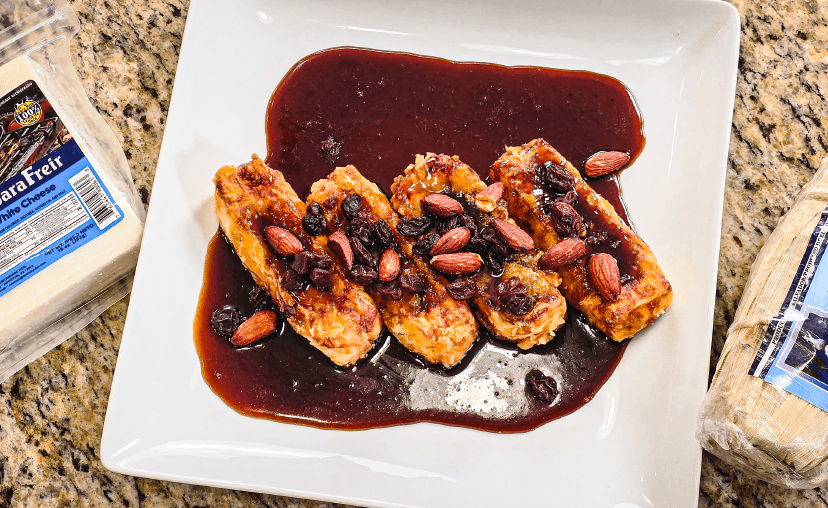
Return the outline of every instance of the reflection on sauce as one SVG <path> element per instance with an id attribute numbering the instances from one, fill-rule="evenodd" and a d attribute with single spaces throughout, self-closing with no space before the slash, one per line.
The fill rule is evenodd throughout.
<path id="1" fill-rule="evenodd" d="M 627 150 L 634 160 L 644 146 L 641 119 L 627 89 L 615 79 L 595 74 L 535 68 L 509 68 L 488 64 L 464 64 L 403 54 L 339 48 L 312 55 L 296 65 L 275 91 L 267 113 L 268 165 L 283 172 L 300 196 L 306 196 L 313 182 L 328 175 L 334 167 L 352 164 L 388 193 L 392 179 L 414 160 L 415 154 L 429 151 L 456 155 L 484 176 L 506 145 L 518 145 L 542 136 L 578 167 L 590 154 L 602 150 Z M 195 340 L 205 381 L 222 400 L 243 414 L 325 428 L 361 429 L 427 421 L 500 432 L 526 431 L 576 410 L 592 398 L 617 365 L 626 346 L 607 339 L 571 307 L 566 323 L 551 343 L 525 352 L 484 332 L 462 362 L 450 370 L 426 365 L 385 333 L 367 358 L 351 369 L 339 369 L 286 324 L 280 333 L 248 348 L 235 348 L 210 328 L 210 313 L 226 304 L 238 306 L 246 316 L 255 311 L 247 296 L 254 284 L 219 231 L 210 243 L 195 325 Z M 551 405 L 540 401 L 525 387 L 525 375 L 537 369 L 556 380 L 560 395 Z M 626 217 L 615 177 L 608 177 L 595 187 Z"/>

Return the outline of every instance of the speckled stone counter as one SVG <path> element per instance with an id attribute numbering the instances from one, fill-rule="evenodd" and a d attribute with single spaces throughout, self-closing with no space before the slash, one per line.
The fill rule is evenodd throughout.
<path id="1" fill-rule="evenodd" d="M 727 176 L 711 360 L 711 374 L 723 345 L 726 329 L 733 316 L 753 259 L 778 221 L 828 152 L 828 23 L 828 4 L 813 0 L 735 1 L 742 18 L 742 45 Z M 178 507 L 323 507 L 331 504 L 141 479 L 112 473 L 103 467 L 97 453 L 128 300 L 124 299 L 75 336 L 0 385 L 0 506 L 41 507 L 109 506 Z M 88 95 L 120 139 L 144 204 L 149 203 L 156 159 L 159 152 L 188 7 L 186 0 L 117 2 L 110 0 L 71 0 L 83 24 L 73 44 L 74 60 Z M 751 479 L 712 456 L 704 454 L 699 507 L 828 507 L 828 489 L 792 491 Z"/>

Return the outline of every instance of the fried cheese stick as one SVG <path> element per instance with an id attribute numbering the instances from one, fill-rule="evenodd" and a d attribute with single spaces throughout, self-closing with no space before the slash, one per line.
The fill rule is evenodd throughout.
<path id="1" fill-rule="evenodd" d="M 242 262 L 257 284 L 267 290 L 291 326 L 337 365 L 348 366 L 363 358 L 372 347 L 382 328 L 380 317 L 373 300 L 360 286 L 349 281 L 335 263 L 332 270 L 333 286 L 323 291 L 312 285 L 303 290 L 291 292 L 283 288 L 282 275 L 287 271 L 286 260 L 277 254 L 265 238 L 264 227 L 276 226 L 290 232 L 299 239 L 308 251 L 318 254 L 325 253 L 325 236 L 310 237 L 302 228 L 302 219 L 305 214 L 305 206 L 280 172 L 270 168 L 254 154 L 253 161 L 237 166 L 223 166 L 215 175 L 215 210 L 222 230 Z"/>
<path id="2" fill-rule="evenodd" d="M 672 290 L 649 246 L 622 221 L 611 204 L 593 190 L 568 161 L 543 139 L 537 139 L 518 147 L 507 147 L 506 152 L 495 162 L 490 171 L 490 181 L 503 183 L 505 187 L 504 198 L 507 202 L 511 216 L 531 234 L 538 248 L 548 249 L 570 235 L 560 232 L 562 221 L 570 225 L 575 222 L 582 225 L 579 235 L 587 244 L 587 254 L 573 263 L 557 270 L 562 280 L 560 289 L 567 301 L 586 315 L 595 326 L 616 341 L 626 339 L 653 323 L 672 302 Z M 610 254 L 616 259 L 621 275 L 620 295 L 613 301 L 605 299 L 596 288 L 590 277 L 588 263 L 590 255 L 601 252 Z M 543 171 L 565 171 L 574 185 L 567 198 L 579 218 L 552 214 L 552 208 L 571 210 L 551 200 L 548 184 L 544 184 Z"/>

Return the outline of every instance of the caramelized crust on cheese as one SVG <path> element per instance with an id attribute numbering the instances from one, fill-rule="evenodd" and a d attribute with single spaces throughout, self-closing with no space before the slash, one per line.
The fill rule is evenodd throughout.
<path id="1" fill-rule="evenodd" d="M 537 261 L 542 252 L 535 251 L 524 255 L 512 255 L 504 264 L 504 271 L 501 277 L 493 277 L 489 271 L 484 269 L 472 276 L 476 286 L 476 292 L 470 301 L 478 318 L 495 336 L 508 341 L 515 342 L 523 349 L 548 343 L 554 336 L 557 329 L 564 323 L 566 315 L 566 303 L 557 288 L 561 281 L 556 273 L 537 270 Z M 475 195 L 487 187 L 475 171 L 455 157 L 430 153 L 424 157 L 418 155 L 414 163 L 407 168 L 404 174 L 396 178 L 392 187 L 392 205 L 403 217 L 415 217 L 421 214 L 421 200 L 432 193 L 446 193 L 466 202 L 464 207 L 474 215 L 482 229 L 494 219 L 501 219 L 514 224 L 508 214 L 505 201 L 499 200 L 492 212 L 483 212 L 475 207 Z M 501 307 L 493 293 L 496 285 L 516 276 L 527 289 L 527 294 L 535 299 L 536 304 L 528 314 L 517 315 Z"/>
<path id="2" fill-rule="evenodd" d="M 400 248 L 401 267 L 400 274 L 417 273 L 425 275 L 428 289 L 422 294 L 403 293 L 402 299 L 396 301 L 385 298 L 371 286 L 367 289 L 376 302 L 386 327 L 406 348 L 432 363 L 439 363 L 448 368 L 458 363 L 469 349 L 478 335 L 477 325 L 466 303 L 451 299 L 446 292 L 444 279 L 433 273 L 422 259 L 412 254 L 413 240 L 397 233 L 398 216 L 392 209 L 387 198 L 374 183 L 367 180 L 352 166 L 338 168 L 324 180 L 320 180 L 313 184 L 307 203 L 317 202 L 324 210 L 329 232 L 341 231 L 346 234 L 347 222 L 341 210 L 341 201 L 354 192 L 363 197 L 361 215 L 373 221 L 384 219 L 388 224 Z"/>
<path id="3" fill-rule="evenodd" d="M 263 229 L 268 226 L 277 226 L 294 234 L 311 253 L 325 253 L 326 236 L 309 237 L 302 228 L 302 218 L 305 214 L 305 206 L 280 172 L 267 167 L 255 154 L 252 161 L 239 167 L 225 166 L 218 170 L 215 179 L 215 208 L 222 231 L 257 284 L 267 290 L 291 326 L 339 366 L 351 365 L 366 355 L 381 332 L 382 326 L 379 314 L 371 297 L 359 286 L 349 281 L 335 263 L 333 271 L 333 285 L 329 290 L 321 291 L 312 285 L 304 290 L 293 293 L 282 288 L 281 276 L 287 269 L 284 259 L 276 254 L 265 238 Z"/>
<path id="4" fill-rule="evenodd" d="M 572 264 L 558 269 L 562 281 L 560 289 L 567 301 L 583 312 L 595 326 L 616 341 L 626 339 L 653 323 L 668 307 L 672 299 L 672 290 L 649 247 L 619 217 L 611 204 L 595 192 L 581 177 L 578 171 L 544 140 L 537 139 L 518 147 L 508 147 L 505 152 L 491 168 L 490 177 L 492 182 L 502 182 L 506 188 L 503 197 L 507 202 L 511 216 L 531 234 L 537 246 L 545 250 L 562 240 L 545 208 L 548 191 L 542 183 L 539 168 L 548 161 L 563 166 L 574 178 L 577 201 L 573 206 L 579 213 L 586 227 L 584 237 L 607 234 L 601 242 L 588 247 L 586 255 Z M 606 252 L 615 257 L 622 275 L 621 294 L 614 302 L 604 299 L 591 282 L 587 265 L 590 254 Z"/>

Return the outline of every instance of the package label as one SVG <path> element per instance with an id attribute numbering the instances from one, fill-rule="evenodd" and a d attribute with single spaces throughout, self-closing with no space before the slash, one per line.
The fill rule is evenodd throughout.
<path id="1" fill-rule="evenodd" d="M 59 259 L 104 233 L 123 218 L 123 213 L 78 145 L 33 80 L 27 80 L 0 99 L 0 296 L 4 295 Z"/>
<path id="2" fill-rule="evenodd" d="M 828 412 L 828 258 L 823 258 L 828 240 L 828 207 L 826 207 L 811 235 L 809 243 L 782 306 L 767 328 L 762 342 L 749 372 Z"/>

